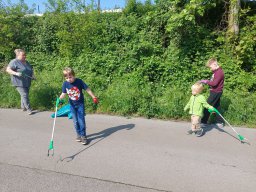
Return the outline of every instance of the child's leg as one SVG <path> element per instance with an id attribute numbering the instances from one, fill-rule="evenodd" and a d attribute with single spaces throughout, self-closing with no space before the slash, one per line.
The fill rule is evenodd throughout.
<path id="1" fill-rule="evenodd" d="M 211 105 L 217 109 L 219 112 L 220 110 L 220 98 L 222 94 L 222 92 L 218 93 L 212 92 L 210 90 L 210 95 L 207 100 L 207 103 Z M 210 114 L 207 109 L 204 109 L 204 114 L 202 119 L 202 123 L 207 124 L 208 119 L 210 115 Z M 216 119 L 217 123 L 224 123 L 221 117 L 217 114 L 216 115 Z"/>
<path id="2" fill-rule="evenodd" d="M 220 92 L 217 96 L 216 102 L 213 106 L 219 111 L 221 111 L 220 100 L 221 94 Z M 216 123 L 220 123 L 224 124 L 224 122 L 222 118 L 217 114 L 216 115 Z"/>
<path id="3" fill-rule="evenodd" d="M 200 125 L 201 119 L 201 117 L 196 115 L 192 115 L 191 118 L 191 122 L 192 124 L 191 129 L 192 131 L 196 131 L 201 129 Z"/>
<path id="4" fill-rule="evenodd" d="M 85 136 L 86 138 L 86 129 L 85 116 L 85 112 L 84 105 L 79 105 L 77 111 L 77 119 L 79 127 L 78 129 L 79 131 L 79 135 L 81 136 Z"/>
<path id="5" fill-rule="evenodd" d="M 70 110 L 72 114 L 73 122 L 75 130 L 77 134 L 77 136 L 81 136 L 79 130 L 78 119 L 77 108 L 74 106 L 70 105 Z"/>

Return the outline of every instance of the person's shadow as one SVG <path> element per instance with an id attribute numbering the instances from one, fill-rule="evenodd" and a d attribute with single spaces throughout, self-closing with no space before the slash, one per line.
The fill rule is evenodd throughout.
<path id="1" fill-rule="evenodd" d="M 120 131 L 124 129 L 129 130 L 130 130 L 136 126 L 133 124 L 128 124 L 126 125 L 122 125 L 114 127 L 109 128 L 104 130 L 97 133 L 92 134 L 88 135 L 87 136 L 89 142 L 91 142 L 93 140 L 101 138 L 105 138 L 114 133 L 118 131 Z"/>
<path id="2" fill-rule="evenodd" d="M 89 148 L 98 143 L 107 137 L 118 131 L 124 130 L 130 130 L 134 128 L 135 126 L 135 124 L 125 124 L 127 125 L 122 125 L 108 128 L 97 133 L 95 133 L 87 135 L 88 143 L 89 145 L 91 141 L 99 139 L 99 140 L 76 153 L 70 156 L 66 157 L 62 159 L 59 160 L 62 161 L 63 161 L 67 159 L 66 163 L 71 161 L 78 155 Z"/>

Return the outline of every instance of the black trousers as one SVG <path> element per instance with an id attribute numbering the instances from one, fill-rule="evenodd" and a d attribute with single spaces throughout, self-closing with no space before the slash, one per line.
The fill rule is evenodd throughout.
<path id="1" fill-rule="evenodd" d="M 213 92 L 210 91 L 210 95 L 207 100 L 207 103 L 215 108 L 220 112 L 221 107 L 220 106 L 220 98 L 222 94 L 222 92 L 217 93 Z M 209 118 L 210 114 L 207 109 L 204 109 L 204 115 L 202 119 L 201 118 L 201 123 L 207 124 L 207 122 Z M 223 119 L 217 114 L 216 115 L 216 123 L 224 123 Z"/>

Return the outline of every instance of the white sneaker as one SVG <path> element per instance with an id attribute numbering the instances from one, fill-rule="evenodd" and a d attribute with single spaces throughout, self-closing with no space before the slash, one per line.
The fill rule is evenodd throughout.
<path id="1" fill-rule="evenodd" d="M 88 141 L 86 137 L 85 136 L 81 136 L 81 142 L 83 145 L 87 145 L 88 143 Z"/>
<path id="2" fill-rule="evenodd" d="M 216 123 L 216 125 L 217 127 L 222 129 L 222 127 L 223 129 L 225 125 L 222 123 Z"/>

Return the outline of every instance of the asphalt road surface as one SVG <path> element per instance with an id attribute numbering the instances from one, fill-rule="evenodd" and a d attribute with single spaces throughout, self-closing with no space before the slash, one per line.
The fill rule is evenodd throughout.
<path id="1" fill-rule="evenodd" d="M 161 191 L 184 192 L 255 192 L 256 188 L 256 129 L 242 128 L 236 128 L 239 133 L 251 141 L 247 143 L 241 144 L 232 130 L 227 126 L 222 130 L 210 125 L 202 137 L 185 134 L 190 125 L 190 122 L 181 122 L 167 121 L 139 118 L 131 118 L 103 115 L 86 115 L 87 133 L 90 143 L 85 146 L 75 141 L 76 135 L 74 131 L 72 121 L 65 117 L 57 118 L 54 137 L 54 146 L 55 152 L 54 156 L 46 157 L 51 135 L 53 120 L 50 116 L 53 112 L 40 112 L 30 116 L 18 109 L 0 109 L 0 192 L 112 192 L 152 192 Z"/>

